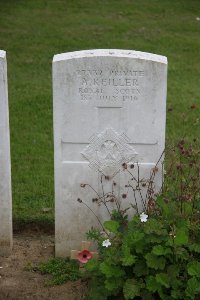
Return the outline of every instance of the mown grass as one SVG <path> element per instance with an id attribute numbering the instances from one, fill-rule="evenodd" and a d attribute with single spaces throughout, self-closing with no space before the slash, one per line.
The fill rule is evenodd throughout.
<path id="1" fill-rule="evenodd" d="M 200 22 L 195 19 L 200 16 L 200 0 L 142 0 L 138 1 L 130 0 L 8 0 L 0 0 L 0 49 L 7 50 L 9 87 L 12 165 L 12 178 L 14 217 L 15 221 L 45 221 L 53 223 L 53 190 L 53 156 L 51 62 L 54 54 L 70 51 L 86 49 L 105 48 L 131 49 L 161 54 L 167 56 L 169 61 L 168 84 L 167 142 L 171 143 L 185 133 L 190 137 L 199 135 L 200 113 L 199 79 L 200 75 Z M 45 207 L 51 207 L 52 211 L 45 213 L 41 210 Z"/>

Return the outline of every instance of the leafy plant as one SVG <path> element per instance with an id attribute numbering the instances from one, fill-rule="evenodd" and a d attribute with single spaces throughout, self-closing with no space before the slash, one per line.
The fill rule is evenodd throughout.
<path id="1" fill-rule="evenodd" d="M 133 204 L 136 214 L 128 221 L 127 210 L 122 210 L 120 202 L 114 194 L 113 190 L 105 195 L 99 195 L 95 201 L 100 205 L 104 205 L 109 210 L 108 202 L 114 202 L 116 208 L 110 212 L 111 219 L 101 224 L 101 231 L 93 227 L 87 234 L 87 238 L 97 241 L 99 249 L 99 258 L 90 260 L 86 265 L 87 275 L 91 279 L 88 299 L 108 299 L 119 296 L 126 300 L 130 299 L 183 300 L 194 300 L 200 298 L 200 287 L 199 283 L 200 273 L 200 177 L 200 152 L 181 139 L 176 147 L 167 151 L 172 161 L 168 162 L 165 181 L 160 191 L 156 192 L 154 187 L 157 171 L 157 166 L 153 169 L 149 180 L 135 179 L 131 171 L 132 166 L 122 165 L 123 169 L 128 172 L 137 184 L 126 185 L 133 190 Z M 143 206 L 143 214 L 138 207 L 138 197 L 134 196 L 138 190 Z M 147 187 L 146 198 L 140 193 L 143 187 Z M 82 184 L 83 189 L 88 186 L 86 184 Z M 80 198 L 81 203 L 85 204 Z"/>

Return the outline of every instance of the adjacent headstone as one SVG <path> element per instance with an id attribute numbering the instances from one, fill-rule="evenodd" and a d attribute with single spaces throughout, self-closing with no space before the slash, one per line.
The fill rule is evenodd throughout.
<path id="1" fill-rule="evenodd" d="M 9 122 L 8 97 L 7 82 L 7 71 L 6 52 L 1 50 L 0 51 L 0 255 L 9 255 L 11 251 L 12 247 L 12 207 L 11 184 L 11 174 L 10 151 L 10 145 Z"/>
<path id="2" fill-rule="evenodd" d="M 81 198 L 94 212 L 102 220 L 108 219 L 109 215 L 105 208 L 100 207 L 91 200 L 96 197 L 95 192 L 88 186 L 81 189 L 80 184 L 84 187 L 84 183 L 90 184 L 99 194 L 105 193 L 111 189 L 113 181 L 115 181 L 115 188 L 120 200 L 124 202 L 123 207 L 129 206 L 130 201 L 134 204 L 134 196 L 125 191 L 125 185 L 131 176 L 122 170 L 122 163 L 132 167 L 132 171 L 136 177 L 140 174 L 140 178 L 148 179 L 165 146 L 166 93 L 167 81 L 167 58 L 163 56 L 135 51 L 121 50 L 93 50 L 73 52 L 55 55 L 53 61 L 53 87 L 54 111 L 55 185 L 56 256 L 70 255 L 70 250 L 77 249 L 87 230 L 99 224 L 96 218 L 83 204 L 76 202 L 77 198 Z M 161 186 L 162 171 L 159 164 L 157 171 L 156 190 Z M 143 204 L 139 202 L 139 210 L 143 211 Z M 104 177 L 103 188 L 101 183 L 102 173 Z M 126 199 L 120 196 L 126 192 Z"/>

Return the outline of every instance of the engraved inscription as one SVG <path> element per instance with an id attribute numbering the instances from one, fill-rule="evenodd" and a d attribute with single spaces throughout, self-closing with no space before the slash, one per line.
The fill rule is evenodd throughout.
<path id="1" fill-rule="evenodd" d="M 141 86 L 145 73 L 143 70 L 130 70 L 126 69 L 122 70 L 120 69 L 115 68 L 111 69 L 95 69 L 93 70 L 89 69 L 81 70 L 77 70 L 78 86 L 78 94 L 80 95 L 81 101 L 110 101 L 114 102 L 119 101 L 135 101 L 140 100 L 142 92 L 141 91 Z"/>
<path id="2" fill-rule="evenodd" d="M 81 153 L 90 163 L 89 166 L 93 169 L 102 173 L 106 176 L 113 176 L 117 174 L 120 169 L 122 164 L 130 162 L 134 158 L 136 157 L 137 153 L 133 148 L 133 147 L 128 144 L 128 139 L 125 134 L 120 134 L 115 131 L 111 128 L 108 128 L 101 133 L 97 134 L 92 137 L 91 142 Z"/>

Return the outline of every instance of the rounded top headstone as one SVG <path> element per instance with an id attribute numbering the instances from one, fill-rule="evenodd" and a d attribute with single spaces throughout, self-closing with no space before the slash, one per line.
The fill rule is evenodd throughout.
<path id="1" fill-rule="evenodd" d="M 93 50 L 86 50 L 70 52 L 54 55 L 53 62 L 54 62 L 71 59 L 75 58 L 90 57 L 101 57 L 105 56 L 122 57 L 132 58 L 150 61 L 153 61 L 165 64 L 167 64 L 167 57 L 160 55 L 145 52 L 130 50 L 110 49 L 97 49 Z"/>

